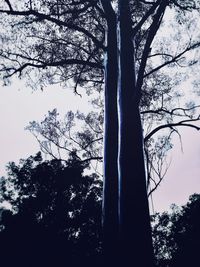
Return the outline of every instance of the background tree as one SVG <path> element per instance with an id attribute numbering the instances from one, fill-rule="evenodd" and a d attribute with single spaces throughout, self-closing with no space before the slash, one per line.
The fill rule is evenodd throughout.
<path id="1" fill-rule="evenodd" d="M 2 200 L 9 202 L 12 206 L 12 211 L 3 211 L 1 218 L 1 230 L 0 234 L 2 254 L 2 262 L 4 259 L 8 266 L 14 263 L 22 266 L 33 265 L 41 266 L 47 264 L 51 266 L 69 264 L 72 266 L 78 266 L 84 262 L 84 264 L 94 264 L 94 260 L 100 255 L 102 238 L 101 235 L 101 189 L 102 185 L 95 175 L 82 175 L 86 166 L 75 158 L 71 157 L 67 163 L 63 163 L 59 160 L 43 161 L 39 152 L 36 156 L 32 156 L 25 160 L 21 160 L 19 166 L 12 162 L 8 164 L 8 177 L 1 177 L 1 192 Z"/>
<path id="2" fill-rule="evenodd" d="M 194 266 L 198 263 L 199 255 L 198 257 L 199 237 L 200 233 L 199 220 L 200 198 L 200 194 L 191 195 L 187 204 L 180 207 L 173 205 L 170 212 L 158 213 L 152 217 L 153 221 L 153 238 L 154 242 L 155 254 L 157 257 L 157 266 L 171 266 L 175 267 L 182 266 Z"/>

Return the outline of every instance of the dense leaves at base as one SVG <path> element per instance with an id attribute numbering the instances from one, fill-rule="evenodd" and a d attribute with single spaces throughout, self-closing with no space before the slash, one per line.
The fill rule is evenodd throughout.
<path id="1" fill-rule="evenodd" d="M 1 177 L 1 202 L 6 201 L 12 205 L 12 210 L 1 209 L 0 237 L 1 261 L 5 262 L 6 266 L 50 266 L 98 266 L 102 265 L 101 248 L 101 191 L 102 185 L 95 175 L 83 175 L 84 170 L 88 164 L 79 161 L 72 156 L 67 162 L 63 163 L 59 160 L 43 161 L 40 152 L 36 156 L 32 156 L 25 160 L 21 160 L 19 166 L 12 162 L 8 166 L 8 178 Z M 152 216 L 152 223 L 154 247 L 156 258 L 157 266 L 162 267 L 196 266 L 195 264 L 198 259 L 198 251 L 200 244 L 200 194 L 194 194 L 190 198 L 188 203 L 180 208 L 174 205 L 171 212 L 158 213 Z"/>
<path id="2" fill-rule="evenodd" d="M 2 192 L 2 199 L 9 201 L 12 205 L 15 211 L 3 210 L 1 218 L 1 228 L 0 237 L 1 249 L 3 257 L 7 266 L 12 266 L 13 262 L 17 266 L 62 266 L 67 263 L 71 266 L 79 266 L 79 262 L 85 262 L 89 259 L 95 259 L 100 252 L 101 248 L 101 183 L 97 180 L 95 175 L 88 176 L 83 174 L 85 166 L 73 158 L 69 160 L 67 165 L 63 165 L 60 160 L 43 161 L 40 154 L 22 161 L 18 167 L 15 163 L 10 163 L 8 170 L 9 175 L 7 179 L 1 178 Z"/>
<path id="3" fill-rule="evenodd" d="M 188 203 L 180 208 L 175 205 L 172 206 L 172 210 L 170 213 L 166 212 L 159 214 L 153 215 L 153 236 L 155 253 L 157 258 L 157 266 L 162 267 L 190 267 L 198 266 L 199 258 L 200 236 L 200 194 L 193 194 L 189 199 Z"/>

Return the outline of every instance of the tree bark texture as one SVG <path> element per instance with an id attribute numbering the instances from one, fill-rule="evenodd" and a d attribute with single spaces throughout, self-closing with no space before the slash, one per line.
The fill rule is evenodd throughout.
<path id="1" fill-rule="evenodd" d="M 131 18 L 128 0 L 119 0 L 119 25 L 118 29 L 119 37 L 119 73 L 118 92 L 119 126 L 119 152 L 118 160 L 119 182 L 119 225 L 121 264 L 126 267 L 133 266 L 149 267 L 153 266 L 153 249 L 152 245 L 150 220 L 146 184 L 146 180 L 143 149 L 143 137 L 138 100 L 137 98 L 138 94 L 136 84 L 134 49 Z"/>

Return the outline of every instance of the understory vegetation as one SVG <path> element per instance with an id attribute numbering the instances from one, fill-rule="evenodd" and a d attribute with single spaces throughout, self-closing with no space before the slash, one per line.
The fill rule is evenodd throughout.
<path id="1" fill-rule="evenodd" d="M 56 159 L 49 161 L 43 161 L 40 151 L 39 153 L 24 160 L 21 160 L 18 165 L 13 162 L 9 163 L 7 167 L 7 176 L 1 178 L 1 191 L 0 193 L 1 207 L 0 235 L 1 257 L 8 267 L 14 265 L 21 266 L 99 266 L 103 263 L 102 254 L 102 231 L 101 226 L 102 186 L 102 182 L 96 174 L 85 175 L 84 170 L 88 167 L 88 163 L 83 164 L 72 155 L 66 163 Z M 151 216 L 152 229 L 154 249 L 157 267 L 166 267 L 195 266 L 195 263 L 198 259 L 198 251 L 200 243 L 200 194 L 193 194 L 186 205 L 179 207 L 173 204 L 169 212 L 157 213 Z M 137 214 L 133 215 L 137 218 Z"/>

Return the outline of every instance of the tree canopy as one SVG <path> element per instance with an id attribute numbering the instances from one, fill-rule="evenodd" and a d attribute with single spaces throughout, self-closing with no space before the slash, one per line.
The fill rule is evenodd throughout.
<path id="1" fill-rule="evenodd" d="M 157 266 L 171 266 L 175 267 L 184 266 L 195 266 L 198 262 L 199 256 L 198 254 L 200 229 L 199 225 L 200 194 L 194 194 L 189 197 L 187 204 L 180 207 L 173 205 L 170 212 L 156 213 L 152 218 L 153 230 L 153 234 L 155 254 L 157 258 Z"/>
<path id="2" fill-rule="evenodd" d="M 57 83 L 69 87 L 73 86 L 75 92 L 80 94 L 84 87 L 88 93 L 101 92 L 103 87 L 104 79 L 104 65 L 103 58 L 106 51 L 105 34 L 107 17 L 99 1 L 54 1 L 14 1 L 1 1 L 1 22 L 3 27 L 1 33 L 1 73 L 6 84 L 12 76 L 26 77 L 26 82 L 34 88 Z M 133 34 L 136 33 L 135 43 L 137 48 L 135 54 L 138 73 L 138 85 L 142 80 L 142 97 L 140 103 L 141 114 L 144 125 L 145 149 L 149 180 L 152 182 L 151 189 L 155 189 L 162 179 L 168 166 L 165 162 L 166 153 L 171 146 L 171 138 L 173 133 L 178 133 L 179 127 L 191 127 L 199 129 L 198 124 L 192 123 L 199 120 L 199 105 L 189 100 L 183 100 L 187 90 L 183 88 L 183 82 L 187 80 L 193 80 L 193 85 L 196 89 L 198 84 L 196 75 L 193 79 L 189 73 L 195 73 L 198 68 L 198 52 L 199 43 L 198 34 L 194 34 L 194 28 L 197 27 L 199 6 L 199 1 L 184 1 L 184 3 L 177 1 L 167 1 L 162 8 L 159 1 L 153 2 L 135 1 L 131 6 L 133 29 Z M 82 148 L 85 158 L 102 158 L 99 145 L 102 138 L 102 126 L 94 133 L 91 129 L 83 132 L 80 138 L 74 140 L 79 144 L 72 143 L 74 147 L 79 146 L 78 151 Z M 94 113 L 89 114 L 85 120 L 92 128 L 103 123 L 101 111 L 98 118 Z M 45 130 L 46 148 L 50 152 L 47 145 L 49 136 L 48 129 Z M 56 145 L 66 150 L 67 146 L 57 140 Z M 72 120 L 73 114 L 69 119 L 68 128 Z M 116 1 L 113 1 L 113 8 L 116 9 Z M 156 25 L 158 18 L 164 19 Z M 54 136 L 50 141 L 55 143 Z M 165 7 L 166 11 L 164 16 Z"/>
<path id="3" fill-rule="evenodd" d="M 48 263 L 50 267 L 56 264 L 71 264 L 71 266 L 82 266 L 83 263 L 89 266 L 93 264 L 101 264 L 102 256 L 101 252 L 102 248 L 101 217 L 101 192 L 102 182 L 94 175 L 88 176 L 83 174 L 86 165 L 72 157 L 68 162 L 63 163 L 59 160 L 43 161 L 40 153 L 21 161 L 18 165 L 13 162 L 8 164 L 8 177 L 1 177 L 1 204 L 4 201 L 11 203 L 11 211 L 5 208 L 1 210 L 0 229 L 0 237 L 2 254 L 1 261 L 4 261 L 9 266 L 14 263 L 23 266 L 34 264 L 41 266 Z M 200 233 L 199 220 L 200 198 L 199 194 L 191 195 L 187 204 L 180 207 L 174 204 L 171 207 L 171 211 L 156 214 L 151 216 L 152 222 L 153 237 L 155 254 L 158 267 L 174 267 L 195 265 L 198 260 L 199 237 Z"/>
<path id="4" fill-rule="evenodd" d="M 83 171 L 85 167 L 81 162 L 72 157 L 65 164 L 58 160 L 47 161 L 43 161 L 40 153 L 21 161 L 18 166 L 13 162 L 8 165 L 8 177 L 1 177 L 1 202 L 7 202 L 11 204 L 12 210 L 3 210 L 1 216 L 1 230 L 0 234 L 2 257 L 1 260 L 9 266 L 14 263 L 21 266 L 32 265 L 42 266 L 47 264 L 51 266 L 67 263 L 76 266 L 82 262 L 91 261 L 101 253 L 101 191 L 102 183 L 97 179 L 96 175 L 83 175 Z"/>
<path id="5" fill-rule="evenodd" d="M 172 133 L 178 133 L 178 127 L 191 127 L 199 130 L 199 126 L 195 124 L 200 118 L 195 113 L 200 106 L 188 100 L 184 101 L 182 87 L 188 75 L 190 79 L 189 72 L 198 66 L 199 37 L 197 33 L 200 5 L 199 1 L 159 0 L 155 1 L 131 0 L 105 1 L 91 0 L 87 1 L 77 0 L 61 1 L 36 0 L 18 1 L 5 0 L 0 4 L 1 22 L 4 28 L 1 32 L 2 48 L 0 54 L 2 61 L 0 69 L 5 84 L 15 76 L 26 77 L 27 83 L 34 88 L 48 84 L 59 84 L 65 86 L 73 85 L 74 92 L 78 94 L 85 87 L 87 94 L 101 92 L 104 85 L 104 173 L 103 208 L 103 226 L 106 240 L 107 250 L 112 246 L 113 252 L 110 259 L 116 258 L 116 243 L 120 250 L 119 261 L 128 267 L 132 263 L 133 251 L 135 264 L 139 263 L 145 267 L 153 267 L 152 242 L 151 238 L 146 184 L 147 180 L 149 194 L 155 190 L 163 178 L 163 168 L 166 152 L 171 148 L 171 139 Z M 41 127 L 34 123 L 28 128 L 34 131 L 39 129 L 39 134 L 46 139 L 43 148 L 54 157 L 50 147 L 53 142 L 59 151 L 64 147 L 61 143 L 63 136 L 69 132 L 64 150 L 71 141 L 80 147 L 80 151 L 69 148 L 69 153 L 74 152 L 78 158 L 87 161 L 98 157 L 94 152 L 99 150 L 93 143 L 100 141 L 101 137 L 93 131 L 85 131 L 74 138 L 70 135 L 73 119 L 73 115 L 69 113 L 67 124 L 61 125 L 54 121 L 57 115 L 54 111 L 47 119 L 48 123 Z M 133 210 L 137 211 L 138 219 L 134 219 Z M 146 178 L 145 159 L 148 164 Z M 93 125 L 84 118 L 87 125 Z M 51 126 L 52 118 L 55 123 Z M 146 254 L 143 258 L 144 247 Z M 194 86 L 198 85 L 195 80 Z"/>

